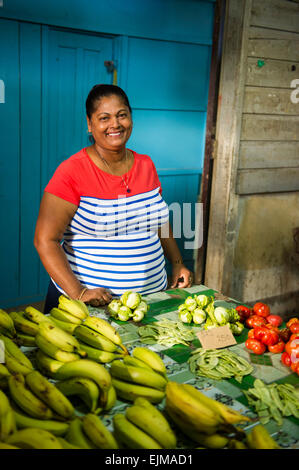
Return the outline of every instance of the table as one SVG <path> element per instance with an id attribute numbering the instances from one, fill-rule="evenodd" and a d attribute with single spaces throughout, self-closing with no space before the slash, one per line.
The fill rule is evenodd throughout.
<path id="1" fill-rule="evenodd" d="M 241 384 L 234 379 L 223 380 L 219 381 L 196 376 L 190 372 L 187 361 L 190 356 L 191 351 L 201 346 L 199 340 L 193 341 L 190 347 L 182 345 L 177 345 L 167 348 L 157 344 L 146 346 L 160 354 L 166 366 L 169 380 L 181 383 L 188 383 L 194 386 L 207 395 L 222 402 L 248 416 L 254 418 L 258 417 L 253 410 L 247 406 L 247 400 L 241 391 L 252 387 L 255 379 L 259 378 L 266 383 L 289 383 L 299 387 L 299 377 L 281 363 L 279 354 L 266 353 L 261 356 L 253 355 L 246 349 L 244 344 L 247 337 L 248 330 L 245 328 L 240 336 L 235 337 L 237 344 L 228 348 L 252 363 L 254 369 L 252 374 L 244 377 Z M 195 285 L 190 288 L 182 289 L 173 289 L 143 296 L 150 305 L 150 309 L 141 323 L 113 321 L 113 325 L 119 332 L 125 345 L 129 351 L 138 346 L 145 346 L 140 340 L 138 333 L 138 327 L 164 318 L 177 321 L 178 315 L 178 307 L 188 295 L 202 294 L 215 296 L 215 306 L 221 306 L 233 308 L 242 303 L 235 300 L 227 298 L 203 285 Z M 264 425 L 282 448 L 299 449 L 299 420 L 293 417 L 284 418 L 282 427 L 273 420 Z M 130 404 L 118 400 L 112 410 L 100 417 L 108 428 L 112 429 L 112 418 L 115 413 L 123 412 Z M 181 433 L 176 432 L 178 440 L 178 449 L 190 448 L 190 443 Z M 104 309 L 90 307 L 90 314 L 108 319 Z M 257 423 L 252 424 L 240 425 L 245 431 Z M 158 406 L 159 410 L 164 408 L 164 400 Z"/>

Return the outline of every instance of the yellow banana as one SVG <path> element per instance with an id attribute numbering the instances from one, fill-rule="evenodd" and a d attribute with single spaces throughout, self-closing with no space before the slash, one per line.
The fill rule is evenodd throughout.
<path id="1" fill-rule="evenodd" d="M 229 440 L 228 447 L 232 449 L 248 449 L 248 448 L 244 442 L 242 441 L 237 440 L 237 439 L 232 438 L 230 439 Z"/>
<path id="2" fill-rule="evenodd" d="M 1 309 L 0 310 L 0 333 L 2 333 L 7 336 L 13 339 L 16 335 L 16 331 L 13 320 L 12 319 L 7 312 Z"/>
<path id="3" fill-rule="evenodd" d="M 49 317 L 53 324 L 57 326 L 63 330 L 73 335 L 73 334 L 75 330 L 78 325 L 73 323 L 62 321 L 59 320 L 51 315 Z"/>
<path id="4" fill-rule="evenodd" d="M 0 390 L 0 441 L 5 441 L 10 434 L 16 430 L 16 426 L 15 419 L 9 400 L 4 392 Z"/>
<path id="5" fill-rule="evenodd" d="M 174 422 L 178 429 L 180 429 L 182 433 L 196 443 L 200 443 L 201 438 L 203 433 L 203 428 L 202 426 L 202 431 L 198 431 L 193 425 L 184 421 L 180 415 L 175 411 L 169 407 L 168 409 L 167 407 L 167 413 L 173 422 Z M 207 425 L 204 429 L 204 433 L 207 435 L 212 435 L 216 433 L 217 431 L 217 426 L 211 426 L 207 427 Z"/>
<path id="6" fill-rule="evenodd" d="M 137 347 L 133 349 L 132 354 L 133 357 L 138 359 L 144 362 L 149 365 L 152 369 L 159 373 L 163 375 L 166 375 L 166 368 L 164 363 L 160 356 L 155 352 L 147 348 L 143 347 Z"/>
<path id="7" fill-rule="evenodd" d="M 141 367 L 146 369 L 153 370 L 149 365 L 142 361 L 134 357 L 128 355 L 124 355 L 126 356 L 123 356 L 123 361 L 126 365 L 130 365 L 136 367 Z"/>
<path id="8" fill-rule="evenodd" d="M 119 449 L 118 445 L 112 433 L 108 430 L 99 417 L 91 413 L 89 413 L 84 416 L 82 420 L 82 424 L 83 430 L 87 436 L 93 443 L 97 448 L 102 449 Z"/>
<path id="9" fill-rule="evenodd" d="M 96 412 L 100 391 L 98 385 L 92 380 L 88 378 L 80 377 L 74 377 L 55 383 L 56 387 L 66 396 L 71 396 L 75 395 L 80 397 L 84 402 L 88 408 L 90 412 Z"/>
<path id="10" fill-rule="evenodd" d="M 61 321 L 72 323 L 78 325 L 80 325 L 82 322 L 83 321 L 79 318 L 59 308 L 52 308 L 50 312 L 50 315 L 55 318 Z"/>
<path id="11" fill-rule="evenodd" d="M 220 414 L 225 422 L 229 424 L 233 424 L 238 423 L 244 421 L 252 421 L 249 417 L 243 415 L 239 412 L 231 408 L 226 405 L 215 400 L 205 395 L 199 391 L 189 384 L 182 384 L 182 387 L 195 398 L 199 400 L 204 404 L 205 404 L 216 412 Z"/>
<path id="12" fill-rule="evenodd" d="M 74 414 L 74 407 L 64 394 L 51 382 L 40 373 L 36 370 L 35 370 L 25 376 L 25 381 L 30 390 L 47 405 L 59 415 L 66 419 L 70 419 Z"/>
<path id="13" fill-rule="evenodd" d="M 80 356 L 77 354 L 72 352 L 68 352 L 60 349 L 41 335 L 38 333 L 35 338 L 36 342 L 36 344 L 42 351 L 43 352 L 52 358 L 57 360 L 61 362 L 72 362 L 72 361 L 80 359 Z"/>
<path id="14" fill-rule="evenodd" d="M 167 382 L 165 378 L 158 373 L 153 370 L 148 370 L 144 368 L 139 367 L 129 366 L 125 364 L 120 360 L 116 360 L 112 362 L 110 370 L 112 377 L 122 380 L 161 390 L 165 390 Z"/>
<path id="15" fill-rule="evenodd" d="M 10 449 L 8 450 L 15 449 L 20 449 L 20 448 L 6 443 L 4 442 L 0 442 L 0 450 L 5 449 Z"/>
<path id="16" fill-rule="evenodd" d="M 117 331 L 110 323 L 103 319 L 99 318 L 95 316 L 88 316 L 84 323 L 84 325 L 101 334 L 112 341 L 113 343 L 122 348 L 125 354 L 128 354 L 128 351 L 126 347 L 122 344 L 122 340 L 121 337 Z"/>
<path id="17" fill-rule="evenodd" d="M 39 326 L 39 334 L 44 337 L 47 341 L 51 343 L 60 349 L 67 352 L 74 352 L 84 356 L 87 354 L 80 351 L 80 345 L 77 339 L 69 333 L 56 326 L 53 325 L 48 322 L 42 322 Z"/>
<path id="18" fill-rule="evenodd" d="M 81 448 L 70 443 L 64 438 L 60 436 L 57 437 L 57 438 L 61 445 L 62 445 L 63 449 L 79 449 Z"/>
<path id="19" fill-rule="evenodd" d="M 41 419 L 52 419 L 53 413 L 51 409 L 41 400 L 32 393 L 30 389 L 26 386 L 24 377 L 20 374 L 16 374 L 10 376 L 8 380 L 9 390 L 12 398 L 15 403 L 26 413 L 30 416 Z"/>
<path id="20" fill-rule="evenodd" d="M 113 418 L 114 432 L 116 439 L 122 443 L 127 447 L 131 449 L 162 449 L 162 446 L 155 440 L 150 436 L 133 424 L 121 413 L 117 413 Z"/>
<path id="21" fill-rule="evenodd" d="M 35 358 L 36 360 L 36 364 L 39 371 L 46 376 L 53 378 L 55 378 L 55 374 L 57 371 L 64 363 L 56 360 L 52 358 L 44 353 L 39 349 L 36 353 Z"/>
<path id="22" fill-rule="evenodd" d="M 84 325 L 79 325 L 75 330 L 74 335 L 81 341 L 95 348 L 101 349 L 101 350 L 109 352 L 114 352 L 118 350 L 118 346 L 109 339 L 102 335 L 103 334 L 98 333 Z"/>
<path id="23" fill-rule="evenodd" d="M 207 435 L 203 433 L 198 433 L 198 438 L 197 443 L 207 448 L 216 449 L 224 448 L 228 445 L 229 439 L 227 436 L 217 433 L 209 435 Z"/>
<path id="24" fill-rule="evenodd" d="M 15 343 L 9 338 L 4 336 L 5 335 L 0 335 L 0 340 L 4 341 L 5 349 L 6 354 L 7 352 L 22 365 L 30 369 L 33 369 L 33 366 L 31 362 L 27 357 Z"/>
<path id="25" fill-rule="evenodd" d="M 190 394 L 181 384 L 174 382 L 168 382 L 166 389 L 166 410 L 172 409 L 180 416 L 183 421 L 193 426 L 198 432 L 206 432 L 206 428 L 212 428 L 223 423 L 223 418 L 216 412 L 196 398 L 194 394 Z M 196 389 L 197 394 L 199 393 Z"/>
<path id="26" fill-rule="evenodd" d="M 24 449 L 62 449 L 62 446 L 58 440 L 56 436 L 49 432 L 40 428 L 28 428 L 19 430 L 14 433 L 7 439 L 7 443 L 18 447 Z"/>
<path id="27" fill-rule="evenodd" d="M 127 408 L 125 414 L 126 418 L 131 422 L 153 438 L 165 449 L 175 449 L 177 444 L 176 437 L 167 420 L 159 410 L 146 399 L 138 398 L 134 401 L 133 406 Z"/>
<path id="28" fill-rule="evenodd" d="M 111 385 L 111 378 L 110 374 L 104 366 L 88 359 L 81 359 L 76 361 L 68 363 L 64 363 L 57 371 L 55 375 L 58 380 L 62 380 L 67 379 L 73 377 L 85 377 L 94 380 L 102 391 L 100 398 L 100 406 L 105 406 L 107 401 L 107 396 L 108 390 Z"/>
<path id="29" fill-rule="evenodd" d="M 108 411 L 109 410 L 115 405 L 117 398 L 116 391 L 113 385 L 111 384 L 110 388 L 108 389 L 107 402 L 104 408 L 104 410 Z"/>
<path id="30" fill-rule="evenodd" d="M 247 436 L 247 443 L 249 448 L 254 449 L 280 449 L 280 447 L 277 443 L 272 437 L 267 430 L 263 425 L 257 424 L 259 425 L 254 426 L 250 433 Z"/>
<path id="31" fill-rule="evenodd" d="M 116 391 L 117 396 L 121 399 L 128 401 L 133 401 L 139 397 L 147 398 L 151 403 L 160 403 L 165 396 L 165 392 L 154 388 L 131 383 L 116 379 L 112 377 L 112 383 Z"/>
<path id="32" fill-rule="evenodd" d="M 102 363 L 109 363 L 116 359 L 118 359 L 124 357 L 122 353 L 115 353 L 102 350 L 99 349 L 88 345 L 80 341 L 79 340 L 81 349 L 87 353 L 87 358 L 88 358 L 97 362 Z"/>
<path id="33" fill-rule="evenodd" d="M 65 440 L 71 444 L 76 446 L 82 449 L 92 449 L 96 448 L 95 446 L 86 435 L 83 430 L 82 421 L 78 418 L 76 418 L 71 421 L 67 434 L 64 437 Z"/>
<path id="34" fill-rule="evenodd" d="M 31 335 L 28 335 L 23 333 L 17 332 L 16 341 L 19 346 L 34 347 L 36 346 L 35 341 L 35 336 Z"/>
<path id="35" fill-rule="evenodd" d="M 76 317 L 82 320 L 83 320 L 89 316 L 89 312 L 87 307 L 84 302 L 83 302 L 79 300 L 74 300 L 67 297 L 63 295 L 62 294 L 59 298 L 59 302 L 58 307 L 59 309 L 64 310 Z"/>
<path id="36" fill-rule="evenodd" d="M 46 321 L 47 321 L 51 323 L 51 320 L 48 315 L 46 315 L 41 312 L 37 309 L 31 306 L 27 306 L 24 311 L 24 316 L 29 320 L 37 324 L 38 326 L 41 322 Z"/>
<path id="37" fill-rule="evenodd" d="M 8 352 L 6 350 L 5 357 L 5 364 L 7 368 L 11 374 L 20 373 L 24 375 L 25 375 L 33 370 L 32 367 L 28 367 L 22 364 L 16 359 Z"/>
<path id="38" fill-rule="evenodd" d="M 24 312 L 10 312 L 9 314 L 14 323 L 16 330 L 22 332 L 22 333 L 35 336 L 37 334 L 38 330 L 38 325 L 37 325 L 33 322 L 29 320 L 25 317 Z"/>
<path id="39" fill-rule="evenodd" d="M 11 375 L 11 374 L 7 368 L 4 364 L 0 363 L 0 379 L 7 378 Z"/>
<path id="40" fill-rule="evenodd" d="M 18 429 L 31 428 L 36 428 L 43 429 L 57 436 L 61 436 L 65 435 L 69 427 L 69 423 L 55 420 L 45 420 L 34 418 L 24 414 L 18 410 L 18 412 L 14 406 L 14 412 L 16 423 Z"/>

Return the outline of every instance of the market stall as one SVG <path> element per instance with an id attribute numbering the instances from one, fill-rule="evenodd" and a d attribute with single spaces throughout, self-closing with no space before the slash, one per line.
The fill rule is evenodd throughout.
<path id="1" fill-rule="evenodd" d="M 138 359 L 138 355 L 134 355 L 135 348 L 146 348 L 156 353 L 163 361 L 168 383 L 187 384 L 213 400 L 226 406 L 245 417 L 245 420 L 237 423 L 233 431 L 241 434 L 228 439 L 226 444 L 218 447 L 234 448 L 235 437 L 244 443 L 244 435 L 248 435 L 258 424 L 262 424 L 277 445 L 282 449 L 299 449 L 299 410 L 298 403 L 299 375 L 281 361 L 281 353 L 272 353 L 267 350 L 262 354 L 256 354 L 245 346 L 250 330 L 245 326 L 238 334 L 218 337 L 218 341 L 225 341 L 210 349 L 205 349 L 199 338 L 203 339 L 200 333 L 213 331 L 204 327 L 207 321 L 200 323 L 183 323 L 179 316 L 187 299 L 203 296 L 212 300 L 214 308 L 220 307 L 233 311 L 240 303 L 203 286 L 196 286 L 186 289 L 174 289 L 145 296 L 143 298 L 149 307 L 141 321 L 135 321 L 131 318 L 124 321 L 109 317 L 107 307 L 99 308 L 89 307 L 89 316 L 111 321 L 121 339 L 121 348 L 129 353 L 127 357 Z M 132 407 L 134 400 L 123 394 L 116 384 L 123 372 L 112 365 L 112 355 L 115 362 L 120 362 L 121 351 L 111 351 L 111 358 L 103 365 L 111 373 L 117 396 L 112 406 L 96 411 L 105 428 L 111 431 L 115 430 L 115 418 L 125 414 L 128 409 Z M 164 395 L 163 399 L 154 400 L 154 407 L 165 415 L 176 437 L 176 449 L 191 449 L 203 447 L 183 431 L 182 426 L 177 426 L 171 415 Z M 91 408 L 68 392 L 67 396 L 72 399 L 77 417 L 90 416 Z M 36 362 L 36 345 L 21 347 L 34 366 L 43 371 Z M 77 335 L 84 350 L 89 352 L 91 345 L 84 342 L 83 320 L 76 324 L 69 323 L 75 336 L 75 328 L 81 325 L 82 333 Z M 65 375 L 53 372 L 50 382 L 56 384 L 60 378 L 66 379 Z M 32 333 L 38 347 L 43 350 L 43 343 Z M 21 334 L 15 322 L 17 333 Z M 127 377 L 123 376 L 123 380 L 127 382 Z M 62 319 L 56 318 L 58 324 Z M 215 341 L 214 332 L 211 339 Z M 79 368 L 76 376 L 80 376 Z M 281 330 L 286 326 L 282 323 Z"/>

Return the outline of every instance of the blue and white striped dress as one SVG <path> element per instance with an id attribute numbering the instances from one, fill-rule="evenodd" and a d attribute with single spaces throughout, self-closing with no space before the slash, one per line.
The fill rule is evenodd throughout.
<path id="1" fill-rule="evenodd" d="M 160 184 L 153 164 L 149 157 L 134 153 L 134 164 L 127 177 L 132 192 L 127 194 L 119 187 L 121 178 L 101 171 L 89 158 L 78 158 L 82 151 L 66 161 L 73 159 L 73 165 L 62 164 L 46 188 L 47 191 L 62 197 L 65 190 L 65 179 L 61 177 L 68 170 L 67 183 L 77 192 L 82 180 L 82 165 L 86 166 L 90 184 L 85 188 L 81 186 L 78 208 L 65 233 L 62 245 L 72 270 L 83 286 L 90 288 L 103 287 L 110 291 L 113 296 L 120 296 L 126 289 L 145 294 L 164 290 L 167 286 L 164 254 L 157 231 L 169 218 L 168 206 L 162 198 Z M 100 197 L 108 194 L 107 190 L 114 198 Z M 145 177 L 144 185 L 139 179 Z M 57 288 L 62 292 L 64 291 L 54 282 Z M 73 202 L 71 194 L 67 199 Z M 71 180 L 69 180 L 70 169 L 72 174 Z M 140 193 L 140 187 L 146 188 Z M 105 183 L 99 177 L 104 177 Z M 77 177 L 80 173 L 79 184 Z M 95 181 L 97 189 L 94 191 Z M 98 187 L 101 181 L 102 188 Z"/>

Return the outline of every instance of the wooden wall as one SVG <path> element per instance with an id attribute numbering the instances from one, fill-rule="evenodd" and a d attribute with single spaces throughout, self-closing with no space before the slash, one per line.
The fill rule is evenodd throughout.
<path id="1" fill-rule="evenodd" d="M 225 27 L 216 136 L 217 148 L 214 164 L 205 284 L 218 289 L 225 294 L 248 303 L 263 300 L 269 302 L 273 311 L 287 315 L 299 309 L 299 265 L 296 259 L 294 235 L 299 225 L 299 89 L 299 45 L 299 2 L 284 0 L 232 0 L 227 2 L 226 23 Z"/>

